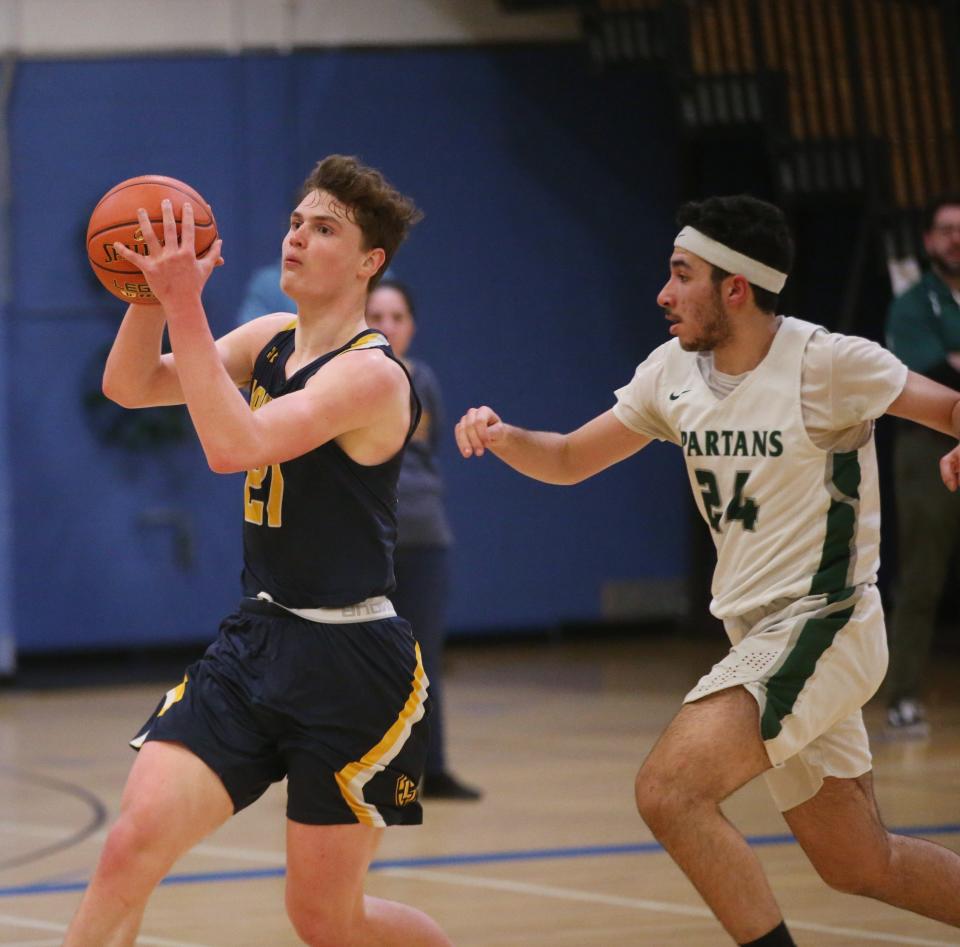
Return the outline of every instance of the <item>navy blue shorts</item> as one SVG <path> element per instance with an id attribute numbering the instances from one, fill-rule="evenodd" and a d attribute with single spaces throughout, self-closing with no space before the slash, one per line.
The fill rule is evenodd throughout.
<path id="1" fill-rule="evenodd" d="M 246 598 L 237 611 L 222 622 L 218 637 L 202 658 L 187 669 L 183 682 L 167 693 L 131 745 L 138 749 L 146 739 L 183 743 L 222 779 L 237 812 L 257 800 L 273 782 L 288 778 L 287 816 L 304 824 L 420 824 L 423 818 L 417 792 L 427 749 L 428 683 L 411 629 L 402 618 L 387 618 L 366 623 L 328 624 L 304 620 L 270 603 Z"/>

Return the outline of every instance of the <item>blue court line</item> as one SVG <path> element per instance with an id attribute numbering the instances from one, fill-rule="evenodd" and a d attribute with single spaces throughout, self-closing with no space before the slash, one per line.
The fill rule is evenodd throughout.
<path id="1" fill-rule="evenodd" d="M 656 841 L 632 844 L 535 849 L 380 860 L 371 863 L 370 871 L 398 868 L 422 868 L 607 856 L 660 854 L 664 850 Z M 165 886 L 204 883 L 253 880 L 284 877 L 287 871 L 282 867 L 169 875 L 160 884 Z M 88 881 L 77 882 L 45 883 L 0 888 L 0 898 L 47 894 L 78 892 L 85 889 Z M 889 830 L 897 834 L 912 836 L 927 836 L 960 834 L 960 823 L 893 828 Z M 796 844 L 794 837 L 788 833 L 747 837 L 748 844 L 755 847 Z"/>

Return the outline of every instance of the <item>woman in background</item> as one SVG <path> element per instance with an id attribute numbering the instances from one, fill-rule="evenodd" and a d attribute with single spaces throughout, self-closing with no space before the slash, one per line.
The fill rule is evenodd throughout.
<path id="1" fill-rule="evenodd" d="M 442 400 L 436 377 L 427 365 L 406 355 L 415 332 L 414 304 L 409 289 L 397 280 L 388 278 L 381 280 L 368 296 L 366 315 L 368 325 L 386 334 L 395 355 L 406 365 L 423 406 L 422 421 L 408 444 L 399 476 L 398 493 L 399 538 L 395 552 L 396 590 L 390 595 L 399 613 L 409 621 L 420 645 L 433 709 L 429 721 L 430 739 L 421 792 L 424 798 L 478 800 L 482 793 L 458 781 L 447 769 L 445 754 L 442 659 L 449 585 L 449 548 L 453 540 L 443 503 L 443 485 L 437 462 L 437 450 L 443 426 Z"/>

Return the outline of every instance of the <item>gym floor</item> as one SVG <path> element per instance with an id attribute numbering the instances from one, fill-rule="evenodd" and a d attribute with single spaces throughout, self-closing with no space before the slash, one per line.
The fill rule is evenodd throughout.
<path id="1" fill-rule="evenodd" d="M 449 751 L 453 772 L 486 793 L 478 804 L 425 800 L 425 826 L 389 829 L 369 877 L 368 892 L 416 905 L 435 917 L 459 947 L 620 947 L 626 945 L 709 947 L 730 943 L 685 878 L 655 843 L 633 807 L 634 771 L 696 678 L 724 652 L 723 642 L 689 641 L 671 633 L 455 645 L 449 648 L 447 676 Z M 90 875 L 133 759 L 126 743 L 179 672 L 142 663 L 119 670 L 88 667 L 67 676 L 28 672 L 0 697 L 0 945 L 58 945 Z M 166 947 L 290 947 L 299 943 L 283 910 L 284 789 L 279 785 L 183 859 L 151 900 L 138 944 Z M 960 931 L 825 887 L 806 861 L 758 780 L 731 797 L 724 811 L 755 845 L 796 937 L 802 947 L 883 944 L 960 945 Z M 960 698 L 956 697 L 960 655 L 939 656 L 930 681 L 931 738 L 922 742 L 874 742 L 876 792 L 886 822 L 960 851 Z M 882 726 L 882 707 L 872 703 L 865 713 L 873 734 Z"/>

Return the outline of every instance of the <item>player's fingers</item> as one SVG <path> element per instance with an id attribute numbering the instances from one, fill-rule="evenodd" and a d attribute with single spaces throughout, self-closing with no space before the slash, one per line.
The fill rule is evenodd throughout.
<path id="1" fill-rule="evenodd" d="M 458 449 L 464 458 L 472 456 L 473 451 L 464 429 L 465 417 L 455 424 L 454 430 L 454 434 Z"/>
<path id="2" fill-rule="evenodd" d="M 123 244 L 119 242 L 114 242 L 113 247 L 118 256 L 133 264 L 139 269 L 143 269 L 144 257 L 132 251 Z"/>
<path id="3" fill-rule="evenodd" d="M 195 253 L 195 236 L 194 213 L 193 207 L 191 202 L 185 201 L 182 208 L 181 215 L 182 219 L 181 230 L 181 246 L 189 249 Z"/>
<path id="4" fill-rule="evenodd" d="M 217 238 L 205 253 L 197 258 L 200 261 L 211 266 L 221 265 L 223 261 L 221 256 L 222 238 Z"/>
<path id="5" fill-rule="evenodd" d="M 137 213 L 140 233 L 149 255 L 155 256 L 159 254 L 161 247 L 160 241 L 157 237 L 147 211 L 143 208 L 139 208 Z"/>
<path id="6" fill-rule="evenodd" d="M 493 410 L 486 406 L 481 409 L 481 416 L 485 425 L 483 433 L 486 443 L 493 443 L 501 438 L 503 431 L 503 425 L 499 416 Z"/>
<path id="7" fill-rule="evenodd" d="M 224 261 L 221 255 L 222 239 L 218 238 L 212 245 L 207 253 L 202 259 L 203 263 L 208 275 L 216 267 L 223 265 Z"/>
<path id="8" fill-rule="evenodd" d="M 483 456 L 485 445 L 484 437 L 482 435 L 486 427 L 486 423 L 480 419 L 478 409 L 473 408 L 468 411 L 463 423 L 463 430 L 472 453 L 477 456 Z"/>
<path id="9" fill-rule="evenodd" d="M 940 466 L 941 477 L 947 489 L 952 492 L 956 492 L 960 483 L 960 447 L 941 458 L 939 466 Z"/>
<path id="10" fill-rule="evenodd" d="M 475 410 L 476 414 L 477 432 L 485 444 L 489 444 L 498 439 L 502 430 L 502 426 L 500 418 L 492 409 L 487 406 L 483 406 Z"/>
<path id="11" fill-rule="evenodd" d="M 161 201 L 161 212 L 163 224 L 164 246 L 175 250 L 178 248 L 177 229 L 172 203 L 168 198 Z"/>

